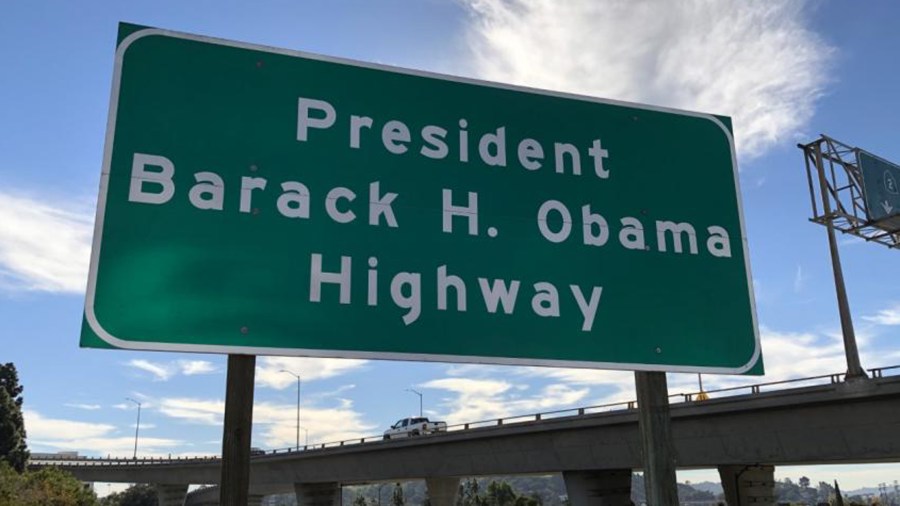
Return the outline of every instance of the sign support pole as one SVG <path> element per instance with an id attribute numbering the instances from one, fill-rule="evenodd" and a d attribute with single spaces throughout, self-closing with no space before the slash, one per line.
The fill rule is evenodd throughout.
<path id="1" fill-rule="evenodd" d="M 828 186 L 825 176 L 821 146 L 821 142 L 814 145 L 816 165 L 822 198 L 823 210 L 828 219 L 826 225 L 833 271 L 847 365 L 846 380 L 852 380 L 868 377 L 861 365 L 844 279 L 837 243 L 834 230 L 833 219 Z"/>
<path id="2" fill-rule="evenodd" d="M 635 371 L 635 377 L 639 414 L 639 429 L 641 438 L 644 475 L 647 503 L 651 506 L 677 506 L 678 502 L 675 467 L 675 454 L 672 442 L 666 376 L 665 372 L 653 372 Z"/>
<path id="3" fill-rule="evenodd" d="M 228 355 L 228 363 L 222 451 L 222 460 L 219 504 L 223 506 L 243 506 L 247 504 L 249 487 L 249 468 L 256 356 L 252 355 Z"/>

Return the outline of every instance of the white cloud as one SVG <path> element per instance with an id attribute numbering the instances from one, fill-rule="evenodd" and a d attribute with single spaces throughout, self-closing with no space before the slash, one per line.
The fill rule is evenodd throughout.
<path id="1" fill-rule="evenodd" d="M 305 445 L 308 438 L 310 445 L 348 440 L 377 435 L 377 425 L 364 421 L 361 413 L 354 411 L 352 402 L 342 398 L 336 407 L 328 408 L 301 406 L 300 415 L 300 444 Z M 296 427 L 296 405 L 284 405 L 262 402 L 254 405 L 254 424 L 261 432 L 262 444 L 253 444 L 267 448 L 284 448 L 293 447 L 296 443 L 297 432 Z"/>
<path id="2" fill-rule="evenodd" d="M 879 325 L 892 326 L 900 325 L 900 302 L 890 307 L 881 310 L 874 315 L 863 316 L 864 321 L 865 320 Z"/>
<path id="3" fill-rule="evenodd" d="M 311 444 L 354 439 L 375 435 L 377 426 L 364 421 L 361 413 L 354 411 L 352 401 L 345 399 L 338 399 L 335 407 L 324 408 L 303 404 L 300 408 L 301 444 L 305 444 L 308 435 Z M 253 424 L 261 440 L 253 442 L 253 445 L 271 449 L 292 447 L 296 444 L 297 424 L 297 404 L 280 404 L 256 401 L 253 408 Z M 224 401 L 212 399 L 184 398 L 165 398 L 159 400 L 159 411 L 166 416 L 191 423 L 214 426 L 221 426 L 224 412 Z"/>
<path id="4" fill-rule="evenodd" d="M 171 378 L 173 374 L 173 372 L 171 368 L 164 364 L 156 363 L 142 359 L 132 359 L 126 364 L 137 369 L 148 372 L 152 375 L 156 381 L 165 381 Z"/>
<path id="5" fill-rule="evenodd" d="M 192 375 L 207 374 L 216 372 L 216 367 L 210 361 L 194 360 L 184 360 L 178 362 L 178 367 L 179 365 L 182 374 L 187 375 Z"/>
<path id="6" fill-rule="evenodd" d="M 74 437 L 85 438 L 94 438 L 106 435 L 114 431 L 116 426 L 108 424 L 101 424 L 58 419 L 45 418 L 36 411 L 24 410 L 25 426 L 29 438 L 37 439 L 56 438 L 63 434 L 70 438 Z"/>
<path id="7" fill-rule="evenodd" d="M 75 203 L 64 203 L 60 205 L 51 205 L 39 200 L 6 192 L 0 192 L 0 287 L 10 290 L 26 290 L 56 292 L 81 293 L 85 291 L 91 244 L 93 217 L 88 206 Z"/>
<path id="8" fill-rule="evenodd" d="M 33 410 L 24 410 L 23 413 L 30 446 L 34 448 L 47 448 L 57 450 L 78 451 L 82 454 L 129 456 L 133 454 L 135 441 L 133 434 L 119 435 L 114 425 L 61 419 L 47 418 Z M 161 456 L 168 450 L 183 445 L 183 441 L 161 438 L 138 437 L 138 454 L 144 456 Z"/>
<path id="9" fill-rule="evenodd" d="M 473 14 L 468 36 L 475 56 L 474 74 L 485 79 L 733 116 L 739 153 L 753 158 L 780 141 L 792 138 L 809 120 L 826 84 L 829 60 L 834 50 L 805 26 L 805 2 L 760 2 L 687 0 L 675 2 L 667 1 L 574 0 L 563 2 L 547 0 L 463 0 Z"/>
<path id="10" fill-rule="evenodd" d="M 584 401 L 589 392 L 588 388 L 577 388 L 564 384 L 552 384 L 532 393 L 528 385 L 511 383 L 507 381 L 494 379 L 479 379 L 453 377 L 433 380 L 423 383 L 419 387 L 444 390 L 454 395 L 443 399 L 440 404 L 446 408 L 446 412 L 435 415 L 443 418 L 451 424 L 491 420 L 516 415 L 528 414 L 575 406 Z M 482 372 L 489 372 L 491 368 L 482 368 Z M 520 368 L 505 368 L 507 372 Z"/>
<path id="11" fill-rule="evenodd" d="M 301 376 L 301 382 L 332 378 L 358 369 L 366 364 L 367 360 L 324 358 L 298 357 L 262 357 L 257 365 L 255 376 L 257 385 L 281 390 L 296 384 L 296 377 L 282 371 L 283 370 L 291 371 Z"/>
<path id="12" fill-rule="evenodd" d="M 210 425 L 221 425 L 224 411 L 224 401 L 220 400 L 213 400 L 186 398 L 166 398 L 159 401 L 159 411 L 163 414 L 170 417 L 201 424 Z"/>
<path id="13" fill-rule="evenodd" d="M 447 390 L 455 393 L 473 396 L 494 396 L 502 394 L 510 390 L 513 385 L 507 382 L 498 380 L 484 380 L 461 378 L 447 378 L 443 379 L 433 380 L 420 385 L 425 388 L 431 388 Z"/>
<path id="14" fill-rule="evenodd" d="M 98 404 L 94 404 L 72 403 L 66 403 L 65 406 L 84 410 L 98 410 L 102 407 Z"/>
<path id="15" fill-rule="evenodd" d="M 208 374 L 216 372 L 218 370 L 214 364 L 208 361 L 196 360 L 177 360 L 166 363 L 160 362 L 153 362 L 142 359 L 133 359 L 125 364 L 129 366 L 149 373 L 153 376 L 155 381 L 167 381 L 177 374 L 190 375 Z"/>

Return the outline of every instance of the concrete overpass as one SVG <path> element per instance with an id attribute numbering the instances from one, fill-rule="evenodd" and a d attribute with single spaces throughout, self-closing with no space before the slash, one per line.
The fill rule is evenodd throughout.
<path id="1" fill-rule="evenodd" d="M 426 479 L 433 506 L 451 504 L 461 477 L 562 472 L 573 505 L 622 504 L 630 490 L 630 473 L 642 466 L 635 403 L 623 403 L 620 408 L 596 413 L 586 408 L 568 416 L 531 415 L 475 428 L 468 424 L 443 434 L 388 441 L 372 438 L 297 452 L 282 451 L 254 457 L 251 462 L 251 495 L 295 492 L 303 505 L 334 505 L 341 484 Z M 771 493 L 774 465 L 900 462 L 900 376 L 882 377 L 852 382 L 841 382 L 836 374 L 828 384 L 762 393 L 753 387 L 751 394 L 671 404 L 672 429 L 678 468 L 719 468 L 727 494 L 733 481 L 731 504 L 739 504 L 740 483 L 769 483 L 760 494 Z M 189 484 L 216 484 L 219 479 L 219 459 L 148 461 L 79 460 L 33 461 L 31 466 L 54 465 L 65 468 L 84 481 L 154 483 L 169 489 L 178 505 L 178 492 Z"/>

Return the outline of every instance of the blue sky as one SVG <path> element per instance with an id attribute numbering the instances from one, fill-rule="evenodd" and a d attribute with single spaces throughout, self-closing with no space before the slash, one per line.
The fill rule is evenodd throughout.
<path id="1" fill-rule="evenodd" d="M 78 339 L 109 98 L 117 25 L 121 21 L 365 61 L 732 116 L 735 127 L 749 247 L 768 381 L 838 372 L 845 370 L 824 228 L 807 222 L 810 213 L 802 157 L 795 145 L 824 133 L 892 160 L 899 161 L 900 75 L 895 64 L 900 35 L 895 26 L 900 6 L 893 2 L 643 2 L 571 0 L 563 5 L 535 0 L 423 0 L 419 1 L 135 2 L 5 2 L 0 7 L 0 280 L 1 362 L 15 361 L 25 388 L 26 422 L 32 451 L 78 450 L 85 454 L 131 455 L 135 413 L 126 396 L 143 402 L 139 454 L 215 454 L 220 446 L 225 364 L 224 356 L 78 349 Z M 634 398 L 632 375 L 626 372 L 348 360 L 259 357 L 257 375 L 254 445 L 267 448 L 292 446 L 294 439 L 295 379 L 279 370 L 292 369 L 303 376 L 301 422 L 313 443 L 377 433 L 397 418 L 416 412 L 419 398 L 404 389 L 421 390 L 427 414 L 454 423 Z M 900 289 L 894 279 L 898 252 L 842 236 L 841 254 L 864 367 L 899 365 Z M 840 481 L 843 488 L 894 480 L 900 472 L 897 466 L 779 468 L 778 475 Z M 670 375 L 672 393 L 695 389 L 695 375 Z M 749 381 L 743 378 L 708 376 L 703 383 L 710 388 Z M 682 476 L 695 481 L 715 478 L 715 472 L 693 472 Z"/>

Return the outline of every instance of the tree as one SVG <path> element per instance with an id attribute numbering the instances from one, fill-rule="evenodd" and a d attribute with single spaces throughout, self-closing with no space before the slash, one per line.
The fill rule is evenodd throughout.
<path id="1" fill-rule="evenodd" d="M 94 506 L 98 505 L 96 495 L 82 483 L 70 474 L 59 469 L 50 467 L 35 471 L 16 472 L 6 461 L 0 461 L 0 506 Z"/>
<path id="2" fill-rule="evenodd" d="M 156 489 L 153 485 L 145 484 L 134 484 L 123 491 L 111 494 L 103 498 L 100 502 L 100 506 L 157 506 L 158 502 Z"/>
<path id="3" fill-rule="evenodd" d="M 19 384 L 17 371 L 13 363 L 0 364 L 0 461 L 6 461 L 18 472 L 23 472 L 27 463 L 29 456 L 26 443 L 26 434 L 22 412 L 23 397 L 22 397 L 23 387 Z"/>
<path id="4" fill-rule="evenodd" d="M 514 506 L 542 506 L 543 503 L 542 498 L 538 495 L 533 493 L 528 496 L 519 496 L 515 498 Z"/>
<path id="5" fill-rule="evenodd" d="M 505 481 L 496 482 L 492 480 L 487 487 L 486 502 L 487 506 L 512 506 L 515 504 L 517 497 L 510 484 Z"/>
<path id="6" fill-rule="evenodd" d="M 820 481 L 817 488 L 818 490 L 817 498 L 818 502 L 823 503 L 830 503 L 833 499 L 835 492 L 834 488 L 829 484 L 825 482 Z"/>
<path id="7" fill-rule="evenodd" d="M 479 486 L 476 479 L 471 478 L 460 484 L 457 499 L 457 506 L 483 506 L 484 502 L 479 493 Z"/>
<path id="8" fill-rule="evenodd" d="M 356 495 L 353 501 L 353 506 L 367 506 L 367 501 L 364 495 L 360 494 Z"/>

